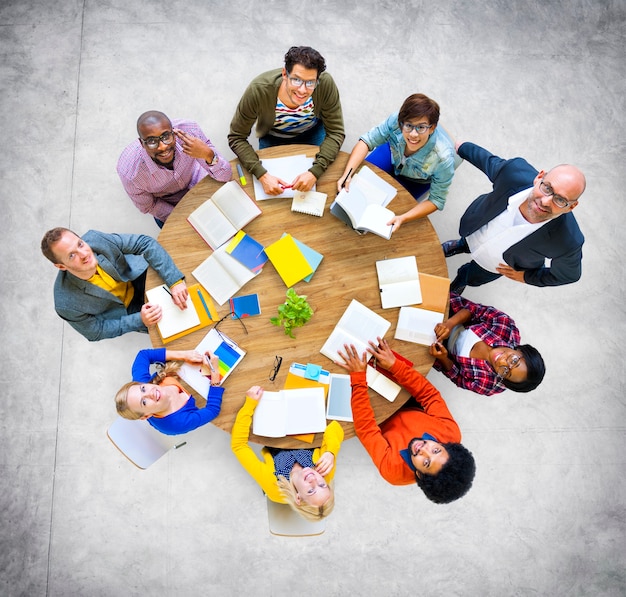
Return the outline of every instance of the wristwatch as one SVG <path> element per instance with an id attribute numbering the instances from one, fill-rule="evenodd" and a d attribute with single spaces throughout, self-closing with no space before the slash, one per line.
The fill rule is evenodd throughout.
<path id="1" fill-rule="evenodd" d="M 211 162 L 207 162 L 208 164 L 208 165 L 212 166 L 216 164 L 219 160 L 219 158 L 216 152 L 214 150 L 214 156 Z"/>

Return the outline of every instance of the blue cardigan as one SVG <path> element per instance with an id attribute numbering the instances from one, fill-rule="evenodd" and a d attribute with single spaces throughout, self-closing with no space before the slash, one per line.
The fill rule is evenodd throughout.
<path id="1" fill-rule="evenodd" d="M 210 386 L 205 407 L 200 409 L 196 405 L 195 399 L 192 395 L 184 406 L 177 411 L 161 418 L 152 416 L 147 419 L 149 424 L 162 433 L 169 435 L 177 435 L 191 431 L 213 420 L 220 412 L 224 388 L 219 386 Z M 154 376 L 150 374 L 150 365 L 156 363 L 165 363 L 166 348 L 141 350 L 137 355 L 132 367 L 132 381 L 150 383 Z"/>

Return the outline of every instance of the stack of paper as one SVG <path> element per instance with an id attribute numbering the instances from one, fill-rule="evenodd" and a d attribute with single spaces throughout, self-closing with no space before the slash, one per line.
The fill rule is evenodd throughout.
<path id="1" fill-rule="evenodd" d="M 416 258 L 411 256 L 376 261 L 382 307 L 387 308 L 418 304 L 422 302 L 422 298 Z"/>
<path id="2" fill-rule="evenodd" d="M 268 173 L 284 181 L 289 186 L 297 176 L 309 170 L 313 164 L 313 158 L 309 158 L 302 154 L 278 158 L 265 158 L 261 160 L 261 163 Z M 293 198 L 296 191 L 291 188 L 287 188 L 279 195 L 269 195 L 265 192 L 261 183 L 256 177 L 253 177 L 254 190 L 257 201 L 279 198 Z"/>

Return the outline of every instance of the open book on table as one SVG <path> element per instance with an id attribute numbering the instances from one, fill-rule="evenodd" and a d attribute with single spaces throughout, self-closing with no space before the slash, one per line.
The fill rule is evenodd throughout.
<path id="1" fill-rule="evenodd" d="M 187 308 L 182 310 L 174 303 L 171 294 L 165 285 L 160 285 L 146 291 L 147 302 L 161 306 L 162 310 L 162 315 L 161 320 L 157 323 L 157 327 L 162 339 L 164 342 L 173 336 L 185 331 L 200 326 L 201 322 L 190 294 L 187 299 Z"/>
<path id="2" fill-rule="evenodd" d="M 188 221 L 205 241 L 214 250 L 232 237 L 242 228 L 255 218 L 262 213 L 257 205 L 234 180 L 226 183 L 207 200 L 188 216 Z"/>
<path id="3" fill-rule="evenodd" d="M 443 313 L 431 311 L 419 308 L 403 306 L 400 310 L 396 331 L 394 338 L 428 346 L 437 341 L 434 329 L 437 324 L 443 322 L 444 317 Z"/>
<path id="4" fill-rule="evenodd" d="M 326 426 L 324 389 L 319 387 L 314 388 L 286 389 L 274 392 L 265 390 L 255 410 L 253 418 L 253 434 L 268 437 L 283 437 L 288 435 L 323 432 Z"/>
<path id="5" fill-rule="evenodd" d="M 192 271 L 193 275 L 211 295 L 219 305 L 222 305 L 238 292 L 245 284 L 256 276 L 261 270 L 254 272 L 241 263 L 226 251 L 226 245 L 222 245 Z"/>
<path id="6" fill-rule="evenodd" d="M 342 316 L 327 340 L 320 350 L 323 355 L 334 361 L 340 361 L 338 349 L 345 354 L 344 344 L 355 346 L 359 356 L 369 347 L 368 340 L 377 345 L 377 337 L 383 337 L 392 324 L 354 298 L 350 304 Z"/>
<path id="7" fill-rule="evenodd" d="M 350 183 L 349 191 L 342 189 L 335 199 L 331 211 L 335 215 L 345 221 L 340 212 L 336 208 L 337 204 L 347 217 L 352 227 L 358 231 L 369 231 L 387 239 L 391 238 L 392 226 L 386 225 L 395 215 L 387 206 L 397 193 L 396 189 L 366 166 L 363 166 L 359 172 L 353 177 Z"/>
<path id="8" fill-rule="evenodd" d="M 217 355 L 219 359 L 219 371 L 221 375 L 220 385 L 224 382 L 247 353 L 229 337 L 212 327 L 195 349 L 199 353 L 203 355 L 208 351 Z M 208 395 L 210 384 L 210 370 L 205 363 L 199 364 L 184 363 L 178 371 L 179 376 L 204 398 Z"/>
<path id="9" fill-rule="evenodd" d="M 417 264 L 415 256 L 407 256 L 376 261 L 376 267 L 379 284 L 382 308 L 389 308 L 422 303 L 422 297 Z"/>
<path id="10" fill-rule="evenodd" d="M 289 184 L 300 174 L 309 170 L 313 164 L 313 157 L 310 158 L 303 154 L 277 158 L 265 158 L 261 159 L 261 163 L 268 173 L 284 181 Z M 256 201 L 279 198 L 293 198 L 296 191 L 291 188 L 287 188 L 279 195 L 269 195 L 265 192 L 261 183 L 256 177 L 253 177 L 253 182 Z M 314 185 L 313 190 L 316 190 Z"/>

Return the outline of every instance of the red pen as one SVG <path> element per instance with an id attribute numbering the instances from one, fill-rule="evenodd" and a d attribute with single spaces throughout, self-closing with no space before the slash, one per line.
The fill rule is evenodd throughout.
<path id="1" fill-rule="evenodd" d="M 293 185 L 282 185 L 280 186 L 284 189 L 288 189 L 293 187 Z"/>

